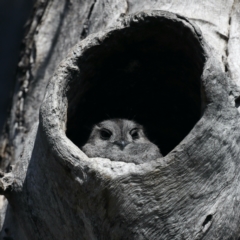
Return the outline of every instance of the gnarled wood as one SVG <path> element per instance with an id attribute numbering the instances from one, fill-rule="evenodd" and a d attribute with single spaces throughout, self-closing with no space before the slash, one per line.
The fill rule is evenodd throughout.
<path id="1" fill-rule="evenodd" d="M 238 164 L 239 146 L 238 125 L 239 113 L 228 97 L 228 80 L 222 71 L 219 63 L 213 57 L 209 48 L 203 39 L 199 30 L 186 19 L 180 16 L 165 12 L 151 11 L 127 17 L 110 30 L 96 33 L 90 36 L 75 46 L 68 58 L 59 66 L 48 86 L 47 91 L 40 115 L 41 119 L 32 155 L 27 154 L 28 150 L 23 154 L 23 160 L 28 161 L 27 156 L 31 158 L 24 177 L 23 170 L 18 170 L 21 165 L 15 167 L 12 173 L 17 181 L 12 186 L 12 191 L 6 195 L 18 216 L 23 220 L 23 228 L 27 238 L 62 239 L 70 238 L 79 239 L 176 239 L 180 237 L 186 239 L 221 239 L 238 237 L 239 216 L 237 212 L 233 215 L 231 210 L 239 208 L 238 191 Z M 72 105 L 71 101 L 87 83 L 91 81 L 93 69 L 88 67 L 96 61 L 107 46 L 110 52 L 116 46 L 117 40 L 126 37 L 133 40 L 137 32 L 138 41 L 157 30 L 170 31 L 166 36 L 170 35 L 175 31 L 183 31 L 182 37 L 188 36 L 188 48 L 183 47 L 188 55 L 195 50 L 198 57 L 195 61 L 199 68 L 203 62 L 202 76 L 201 80 L 205 106 L 203 116 L 184 140 L 170 153 L 165 157 L 149 163 L 137 165 L 132 163 L 116 162 L 106 159 L 90 159 L 65 136 L 68 107 Z M 163 45 L 167 42 L 159 40 Z M 157 35 L 160 39 L 161 34 Z"/>
<path id="2" fill-rule="evenodd" d="M 25 92 L 15 96 L 9 126 L 16 126 L 10 129 L 8 141 L 13 150 L 8 161 L 15 164 L 1 179 L 1 188 L 10 203 L 4 227 L 10 226 L 12 236 L 18 239 L 190 239 L 239 239 L 239 166 L 238 162 L 239 150 L 239 114 L 236 107 L 239 95 L 237 76 L 233 62 L 237 60 L 236 52 L 237 46 L 229 17 L 237 25 L 237 2 L 228 1 L 212 7 L 208 3 L 201 11 L 195 1 L 190 1 L 189 13 L 184 7 L 185 1 L 178 5 L 170 4 L 167 9 L 182 15 L 159 11 L 144 11 L 134 15 L 124 16 L 128 11 L 132 13 L 143 8 L 167 8 L 162 2 L 157 0 L 156 4 L 145 2 L 143 7 L 140 2 L 97 1 L 80 3 L 73 1 L 43 1 L 41 14 L 42 24 L 33 21 L 29 33 L 31 46 L 26 58 L 22 79 L 16 87 L 16 93 Z M 180 51 L 193 65 L 183 64 L 185 58 L 182 58 L 183 74 L 188 73 L 189 79 L 195 80 L 199 93 L 194 91 L 187 83 L 181 82 L 179 89 L 187 95 L 193 94 L 188 100 L 194 100 L 202 109 L 196 110 L 196 114 L 201 113 L 191 124 L 196 124 L 183 140 L 167 150 L 164 157 L 150 163 L 137 165 L 131 163 L 113 162 L 108 159 L 89 159 L 72 141 L 78 144 L 70 133 L 66 137 L 66 130 L 70 129 L 76 115 L 74 108 L 89 94 L 97 83 L 96 76 L 108 76 L 102 75 L 101 69 L 107 70 L 102 63 L 117 51 L 132 42 L 139 44 L 144 38 L 157 40 L 158 44 L 147 45 L 146 52 L 156 47 L 156 51 L 163 46 L 175 52 Z M 192 20 L 200 26 L 201 30 L 186 17 L 194 18 L 194 12 L 198 9 L 200 14 Z M 38 127 L 38 110 L 45 95 L 40 115 L 40 122 Z M 100 10 L 105 12 L 103 21 L 95 21 L 100 15 Z M 217 15 L 222 25 L 215 21 L 210 13 Z M 76 43 L 77 44 L 66 58 L 66 51 Z M 205 36 L 208 43 L 213 44 L 212 50 L 205 41 Z M 229 52 L 229 60 L 226 52 L 226 45 Z M 53 76 L 54 69 L 61 62 Z M 155 110 L 162 114 L 161 108 Z M 115 79 L 116 85 L 121 80 Z M 232 41 L 227 42 L 228 35 Z M 108 82 L 102 78 L 101 83 Z M 96 33 L 86 37 L 91 32 Z M 139 51 L 145 51 L 140 46 Z M 132 70 L 128 65 L 127 71 Z M 230 75 L 226 73 L 230 68 Z M 81 38 L 86 38 L 78 43 Z M 80 113 L 84 113 L 80 107 Z"/>

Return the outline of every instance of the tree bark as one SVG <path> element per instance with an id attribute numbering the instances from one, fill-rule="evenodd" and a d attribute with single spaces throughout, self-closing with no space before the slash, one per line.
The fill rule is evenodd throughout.
<path id="1" fill-rule="evenodd" d="M 239 140 L 240 70 L 239 55 L 240 49 L 239 40 L 240 28 L 239 1 L 207 1 L 201 2 L 192 0 L 176 1 L 95 0 L 91 1 L 59 0 L 42 0 L 36 2 L 23 44 L 21 58 L 18 67 L 11 112 L 1 138 L 1 192 L 4 196 L 2 203 L 2 238 L 24 239 L 236 239 L 240 238 L 239 186 Z M 150 163 L 136 165 L 132 163 L 116 162 L 103 158 L 90 159 L 80 150 L 85 134 L 84 126 L 105 117 L 109 112 L 114 116 L 136 118 L 149 126 L 149 134 L 155 138 L 165 156 Z M 109 100 L 110 92 L 117 96 L 130 85 L 130 96 L 122 108 L 123 95 L 111 105 L 113 100 Z M 154 80 L 158 75 L 168 79 L 165 84 L 163 79 Z M 144 101 L 139 100 L 144 93 Z"/>

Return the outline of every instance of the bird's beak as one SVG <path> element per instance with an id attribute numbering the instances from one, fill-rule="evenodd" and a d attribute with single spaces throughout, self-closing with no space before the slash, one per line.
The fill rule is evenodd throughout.
<path id="1" fill-rule="evenodd" d="M 127 144 L 128 146 L 129 142 L 124 140 L 118 140 L 120 141 L 116 141 L 113 143 L 120 147 L 121 151 L 122 150 L 126 147 Z"/>

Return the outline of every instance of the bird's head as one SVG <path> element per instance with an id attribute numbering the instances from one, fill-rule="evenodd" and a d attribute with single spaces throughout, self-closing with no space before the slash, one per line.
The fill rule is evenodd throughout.
<path id="1" fill-rule="evenodd" d="M 128 120 L 124 119 L 109 119 L 111 120 L 106 120 L 95 125 L 93 129 L 90 137 L 90 141 L 95 143 L 97 145 L 101 145 L 102 147 L 112 145 L 112 146 L 116 146 L 120 149 L 123 150 L 130 144 L 140 143 L 144 143 L 146 140 L 148 141 L 147 137 L 145 136 L 143 127 L 133 121 Z"/>

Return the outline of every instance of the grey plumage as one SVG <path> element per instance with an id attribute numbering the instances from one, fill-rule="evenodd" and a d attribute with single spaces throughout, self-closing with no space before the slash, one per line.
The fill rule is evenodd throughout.
<path id="1" fill-rule="evenodd" d="M 155 160 L 160 157 L 163 157 L 156 145 L 149 141 L 145 134 L 142 126 L 133 121 L 128 120 L 124 119 L 109 119 L 111 120 L 106 120 L 94 126 L 87 142 L 82 148 L 83 152 L 85 152 L 88 157 L 98 157 L 107 158 L 113 161 L 117 161 L 130 162 L 138 164 Z"/>

